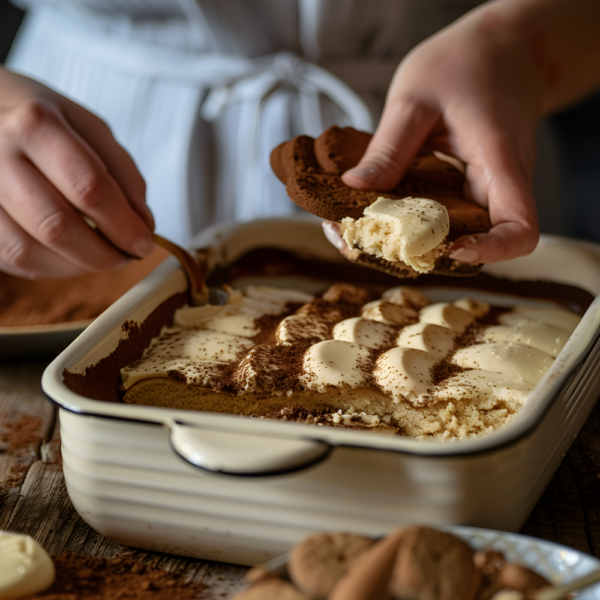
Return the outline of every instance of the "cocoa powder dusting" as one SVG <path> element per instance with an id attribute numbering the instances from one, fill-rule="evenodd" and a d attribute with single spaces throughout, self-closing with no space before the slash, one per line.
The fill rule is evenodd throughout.
<path id="1" fill-rule="evenodd" d="M 155 251 L 146 259 L 134 261 L 122 269 L 103 273 L 88 273 L 72 278 L 38 280 L 34 281 L 23 279 L 0 273 L 0 327 L 30 326 L 71 322 L 95 318 L 169 256 L 162 248 L 156 247 Z"/>
<path id="2" fill-rule="evenodd" d="M 486 324 L 490 325 L 498 323 L 497 319 L 498 315 L 507 310 L 496 307 L 490 307 L 490 311 L 487 315 L 471 325 L 460 335 L 456 338 L 452 349 L 443 361 L 437 363 L 430 369 L 430 373 L 434 386 L 439 386 L 444 380 L 467 370 L 450 362 L 455 353 L 460 349 L 465 348 L 478 342 L 484 329 L 483 324 L 484 319 L 487 320 Z"/>
<path id="3" fill-rule="evenodd" d="M 294 303 L 293 307 L 288 304 L 285 312 L 276 315 L 268 314 L 263 315 L 254 320 L 254 325 L 258 332 L 255 336 L 252 337 L 252 341 L 257 344 L 276 344 L 275 334 L 277 327 L 282 319 L 294 313 L 298 305 Z"/>
<path id="4" fill-rule="evenodd" d="M 172 573 L 140 564 L 123 557 L 109 559 L 84 555 L 66 551 L 55 559 L 56 580 L 47 591 L 25 598 L 29 600 L 142 600 L 150 598 L 154 600 L 194 600 L 201 597 L 201 592 L 207 588 L 203 584 L 186 582 L 180 574 Z"/>
<path id="5" fill-rule="evenodd" d="M 159 335 L 162 326 L 172 324 L 174 314 L 176 309 L 184 305 L 188 299 L 187 293 L 179 293 L 169 298 L 156 308 L 140 326 L 130 321 L 123 324 L 122 331 L 127 335 L 127 339 L 121 339 L 116 349 L 110 354 L 85 370 L 82 374 L 72 372 L 66 369 L 63 372 L 64 383 L 72 391 L 88 398 L 117 402 L 121 401 L 120 388 L 120 369 L 140 358 L 152 339 Z"/>
<path id="6" fill-rule="evenodd" d="M 450 363 L 446 361 L 442 361 L 444 362 L 437 363 L 430 369 L 430 373 L 432 378 L 433 384 L 436 386 L 440 385 L 443 381 L 466 370 L 462 367 Z"/>
<path id="7" fill-rule="evenodd" d="M 295 391 L 300 388 L 299 378 L 303 372 L 303 357 L 311 344 L 300 343 L 288 346 L 284 345 L 263 345 L 253 348 L 253 357 L 260 369 L 256 369 L 256 384 L 263 391 L 290 390 Z M 244 382 L 236 381 L 234 375 L 227 383 L 229 389 L 234 393 L 241 393 Z"/>
<path id="8" fill-rule="evenodd" d="M 404 284 L 410 285 L 413 280 L 403 281 L 393 276 L 369 268 L 361 267 L 349 262 L 327 261 L 298 256 L 290 252 L 275 248 L 260 248 L 248 252 L 226 267 L 216 266 L 208 276 L 207 285 L 218 287 L 225 283 L 231 285 L 237 280 L 249 277 L 283 275 L 287 277 L 296 275 L 316 280 L 356 283 L 372 292 L 374 298 L 379 296 L 388 288 Z M 469 277 L 452 277 L 452 288 L 465 288 L 465 295 L 469 295 L 469 290 L 481 290 L 557 302 L 579 314 L 583 314 L 595 297 L 585 290 L 569 285 L 537 280 L 522 280 L 516 281 L 492 276 L 484 273 Z M 444 275 L 419 275 L 419 286 L 431 287 L 448 287 L 448 277 Z"/>

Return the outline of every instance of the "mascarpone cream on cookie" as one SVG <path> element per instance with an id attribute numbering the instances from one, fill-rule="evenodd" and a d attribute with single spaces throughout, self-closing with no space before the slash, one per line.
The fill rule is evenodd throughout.
<path id="1" fill-rule="evenodd" d="M 447 247 L 445 241 L 450 229 L 450 222 L 448 212 L 445 206 L 431 199 L 408 197 L 401 199 L 390 199 L 381 197 L 364 210 L 364 216 L 356 220 L 348 216 L 341 221 L 344 228 L 343 238 L 351 250 L 357 248 L 367 253 L 391 262 L 402 261 L 419 273 L 426 273 L 433 270 L 437 259 Z"/>
<path id="2" fill-rule="evenodd" d="M 369 289 L 337 284 L 317 298 L 299 291 L 252 286 L 243 292 L 231 290 L 225 306 L 186 307 L 177 311 L 173 327 L 165 327 L 140 359 L 121 370 L 126 402 L 259 416 L 339 426 L 367 428 L 392 433 L 444 440 L 484 435 L 512 421 L 545 374 L 579 321 L 579 316 L 565 309 L 542 306 L 517 306 L 507 310 L 468 298 L 434 303 L 417 290 L 404 287 L 391 288 L 375 299 Z"/>

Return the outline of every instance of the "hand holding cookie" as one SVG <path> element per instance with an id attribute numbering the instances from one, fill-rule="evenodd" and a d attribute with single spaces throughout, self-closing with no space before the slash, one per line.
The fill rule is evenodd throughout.
<path id="1" fill-rule="evenodd" d="M 462 276 L 475 275 L 482 265 L 465 263 L 449 258 L 453 241 L 465 235 L 487 232 L 491 227 L 488 211 L 462 198 L 464 179 L 461 162 L 441 153 L 422 148 L 413 158 L 402 179 L 389 191 L 382 193 L 351 188 L 341 179 L 344 172 L 357 163 L 369 144 L 370 134 L 352 129 L 332 126 L 315 139 L 308 136 L 299 136 L 275 148 L 271 155 L 271 164 L 274 172 L 283 183 L 290 198 L 303 209 L 328 221 L 329 236 L 346 259 L 404 278 L 415 278 L 422 273 Z"/>
<path id="2" fill-rule="evenodd" d="M 411 159 L 423 145 L 452 154 L 466 163 L 466 197 L 488 210 L 493 228 L 488 232 L 475 233 L 456 240 L 450 257 L 468 263 L 490 263 L 529 254 L 536 246 L 539 234 L 536 206 L 532 190 L 532 178 L 535 156 L 535 128 L 541 113 L 543 85 L 526 38 L 520 39 L 518 28 L 503 27 L 510 14 L 501 14 L 501 7 L 484 5 L 427 40 L 410 53 L 397 70 L 387 95 L 386 105 L 377 130 L 358 166 L 346 172 L 342 178 L 347 185 L 358 190 L 393 190 L 409 167 Z"/>

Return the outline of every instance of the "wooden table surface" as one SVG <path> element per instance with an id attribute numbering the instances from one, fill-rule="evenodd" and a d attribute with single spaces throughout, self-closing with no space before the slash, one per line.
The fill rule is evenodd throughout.
<path id="1" fill-rule="evenodd" d="M 81 519 L 72 506 L 66 491 L 60 458 L 60 438 L 55 408 L 44 398 L 39 381 L 47 360 L 13 360 L 0 363 L 0 441 L 0 473 L 0 529 L 32 535 L 51 555 L 58 555 L 66 549 L 92 556 L 112 557 L 124 554 L 142 563 L 185 574 L 186 578 L 203 583 L 206 587 L 200 597 L 226 599 L 244 587 L 242 578 L 247 568 L 238 566 L 173 556 L 123 547 L 99 535 Z M 556 473 L 547 489 L 522 529 L 522 533 L 567 545 L 600 558 L 600 405 L 599 401 Z"/>

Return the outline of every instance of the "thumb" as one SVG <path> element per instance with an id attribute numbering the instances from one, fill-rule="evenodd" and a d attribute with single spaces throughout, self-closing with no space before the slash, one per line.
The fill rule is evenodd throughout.
<path id="1" fill-rule="evenodd" d="M 371 140 L 364 155 L 358 165 L 344 173 L 342 179 L 346 185 L 358 189 L 388 191 L 398 184 L 411 161 L 426 139 L 437 120 L 439 113 L 422 102 L 404 99 L 393 99 L 387 103 L 376 131 Z"/>

